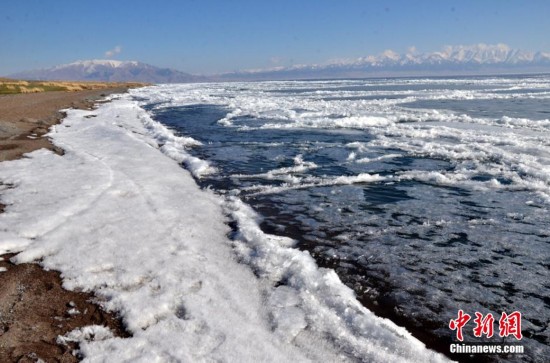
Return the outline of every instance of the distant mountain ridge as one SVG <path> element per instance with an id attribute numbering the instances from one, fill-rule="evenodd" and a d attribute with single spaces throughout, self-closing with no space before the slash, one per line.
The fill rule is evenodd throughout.
<path id="1" fill-rule="evenodd" d="M 413 49 L 404 54 L 399 54 L 391 50 L 387 50 L 380 54 L 352 59 L 335 60 L 322 65 L 314 64 L 295 65 L 287 67 L 276 67 L 268 69 L 258 69 L 224 74 L 221 78 L 230 79 L 234 78 L 241 79 L 281 79 L 304 78 L 331 78 L 354 77 L 384 75 L 445 74 L 449 75 L 465 73 L 538 72 L 550 72 L 550 53 L 542 52 L 531 52 L 514 49 L 505 44 L 490 45 L 482 44 L 466 46 L 448 46 L 439 51 L 426 53 L 419 53 Z"/>
<path id="2" fill-rule="evenodd" d="M 182 72 L 173 69 L 156 67 L 148 64 L 135 61 L 101 60 L 84 60 L 45 69 L 35 70 L 17 73 L 9 76 L 18 79 L 41 80 L 61 80 L 84 81 L 123 82 L 169 83 L 178 83 L 197 82 L 205 80 L 205 77 L 197 76 Z"/>
<path id="3" fill-rule="evenodd" d="M 476 74 L 529 73 L 543 73 L 550 72 L 550 52 L 530 52 L 511 48 L 505 44 L 488 45 L 484 44 L 448 46 L 439 51 L 424 53 L 418 52 L 413 48 L 403 55 L 391 50 L 387 50 L 378 55 L 371 55 L 354 59 L 343 59 L 330 61 L 324 64 L 306 64 L 240 71 L 209 76 L 198 76 L 167 68 L 161 68 L 135 61 L 101 60 L 84 60 L 44 69 L 17 73 L 9 76 L 16 79 L 39 80 L 106 81 L 121 82 L 180 83 L 215 81 L 266 80 L 353 78 L 387 76 L 420 76 Z"/>

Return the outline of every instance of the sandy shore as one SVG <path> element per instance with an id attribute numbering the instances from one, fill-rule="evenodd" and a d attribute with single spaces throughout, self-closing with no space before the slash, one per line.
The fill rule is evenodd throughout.
<path id="1" fill-rule="evenodd" d="M 111 93 L 125 92 L 127 88 L 90 90 L 75 92 L 45 92 L 39 93 L 6 95 L 0 96 L 0 161 L 16 159 L 27 152 L 42 148 L 59 151 L 47 139 L 42 137 L 48 131 L 49 127 L 59 122 L 65 115 L 58 110 L 69 108 L 90 109 L 99 98 Z"/>
<path id="2" fill-rule="evenodd" d="M 86 293 L 67 291 L 62 288 L 60 274 L 55 271 L 45 271 L 36 264 L 13 264 L 8 260 L 14 255 L 2 255 L 0 259 L 0 310 L 0 362 L 36 362 L 39 358 L 46 362 L 74 362 L 79 360 L 72 353 L 74 346 L 61 346 L 56 343 L 56 338 L 76 328 L 95 324 L 108 326 L 117 336 L 127 336 L 118 318 L 103 311 L 94 302 L 94 295 Z M 49 92 L 0 96 L 0 161 L 18 159 L 25 153 L 42 148 L 46 148 L 62 154 L 60 149 L 56 147 L 43 135 L 47 133 L 50 126 L 60 122 L 65 115 L 58 110 L 69 108 L 91 109 L 97 100 L 109 94 L 125 92 L 127 88 L 116 88 L 73 92 Z M 0 212 L 4 211 L 4 206 L 0 204 Z"/>

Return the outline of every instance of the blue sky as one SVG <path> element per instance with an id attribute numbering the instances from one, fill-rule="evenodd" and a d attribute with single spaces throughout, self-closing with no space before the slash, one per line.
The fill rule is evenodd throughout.
<path id="1" fill-rule="evenodd" d="M 493 44 L 504 43 L 515 49 L 550 51 L 550 1 L 479 0 L 475 1 L 426 0 L 422 1 L 288 0 L 258 0 L 132 1 L 5 0 L 0 3 L 0 75 L 61 64 L 84 59 L 105 59 L 108 51 L 113 59 L 136 60 L 193 73 L 203 74 L 304 63 L 322 63 L 334 58 L 353 58 L 380 53 L 388 48 L 402 54 L 413 45 L 421 52 L 435 51 L 446 45 Z"/>

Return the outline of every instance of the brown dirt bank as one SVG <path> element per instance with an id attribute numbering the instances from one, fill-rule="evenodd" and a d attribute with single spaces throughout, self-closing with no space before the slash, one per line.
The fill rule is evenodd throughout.
<path id="1" fill-rule="evenodd" d="M 13 255 L 0 255 L 0 271 L 0 362 L 36 362 L 40 359 L 45 362 L 75 362 L 80 359 L 72 353 L 76 346 L 61 346 L 56 343 L 57 335 L 63 335 L 76 328 L 95 324 L 108 326 L 116 336 L 128 336 L 118 318 L 112 314 L 104 312 L 94 301 L 94 295 L 87 293 L 69 291 L 62 289 L 60 273 L 53 271 L 45 271 L 37 264 L 13 264 L 9 260 Z M 48 132 L 49 127 L 60 122 L 64 115 L 58 110 L 68 108 L 90 109 L 101 98 L 111 93 L 121 93 L 127 91 L 125 87 L 121 88 L 80 91 L 76 92 L 53 92 L 20 94 L 0 96 L 0 161 L 17 159 L 25 153 L 44 147 L 62 153 L 43 135 Z M 5 207 L 0 204 L 0 214 Z"/>
<path id="2" fill-rule="evenodd" d="M 36 362 L 39 358 L 46 362 L 76 362 L 80 359 L 72 353 L 76 345 L 56 345 L 56 336 L 65 334 L 73 329 L 89 325 L 103 325 L 109 327 L 117 336 L 127 336 L 119 319 L 111 314 L 105 312 L 92 302 L 94 295 L 64 290 L 61 286 L 60 274 L 55 271 L 46 271 L 36 264 L 23 264 L 15 265 L 6 259 L 12 255 L 4 255 L 4 261 L 0 261 L 0 267 L 5 267 L 6 271 L 0 273 L 0 342 L 0 362 Z"/>
<path id="3" fill-rule="evenodd" d="M 91 109 L 95 101 L 108 94 L 126 92 L 126 87 L 109 89 L 89 90 L 74 92 L 67 92 L 59 91 L 25 94 L 4 95 L 0 97 L 0 161 L 10 160 L 20 158 L 23 154 L 37 149 L 44 148 L 60 152 L 47 138 L 42 137 L 52 125 L 59 123 L 65 115 L 58 110 L 69 108 Z"/>

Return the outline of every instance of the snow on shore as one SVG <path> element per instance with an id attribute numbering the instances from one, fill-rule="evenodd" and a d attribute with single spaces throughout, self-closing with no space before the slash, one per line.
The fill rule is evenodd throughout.
<path id="1" fill-rule="evenodd" d="M 61 271 L 65 288 L 95 291 L 105 309 L 119 312 L 133 337 L 124 339 L 114 337 L 99 326 L 73 332 L 64 339 L 80 340 L 82 352 L 89 362 L 260 361 L 284 362 L 321 361 L 445 361 L 444 357 L 425 348 L 423 344 L 389 321 L 375 316 L 356 301 L 351 290 L 344 286 L 333 271 L 318 268 L 309 254 L 293 249 L 288 239 L 264 234 L 259 228 L 253 211 L 236 198 L 225 200 L 207 190 L 200 190 L 187 170 L 180 167 L 181 161 L 198 176 L 202 173 L 216 171 L 207 164 L 186 154 L 185 148 L 194 145 L 193 140 L 179 138 L 151 119 L 127 94 L 92 111 L 70 110 L 66 119 L 51 132 L 54 142 L 65 150 L 64 157 L 45 150 L 35 151 L 22 160 L 0 163 L 0 181 L 14 187 L 2 190 L 1 201 L 8 206 L 0 218 L 0 253 L 17 252 L 16 262 L 40 261 L 44 267 Z M 240 225 L 237 240 L 229 240 L 226 218 L 234 219 Z"/>

